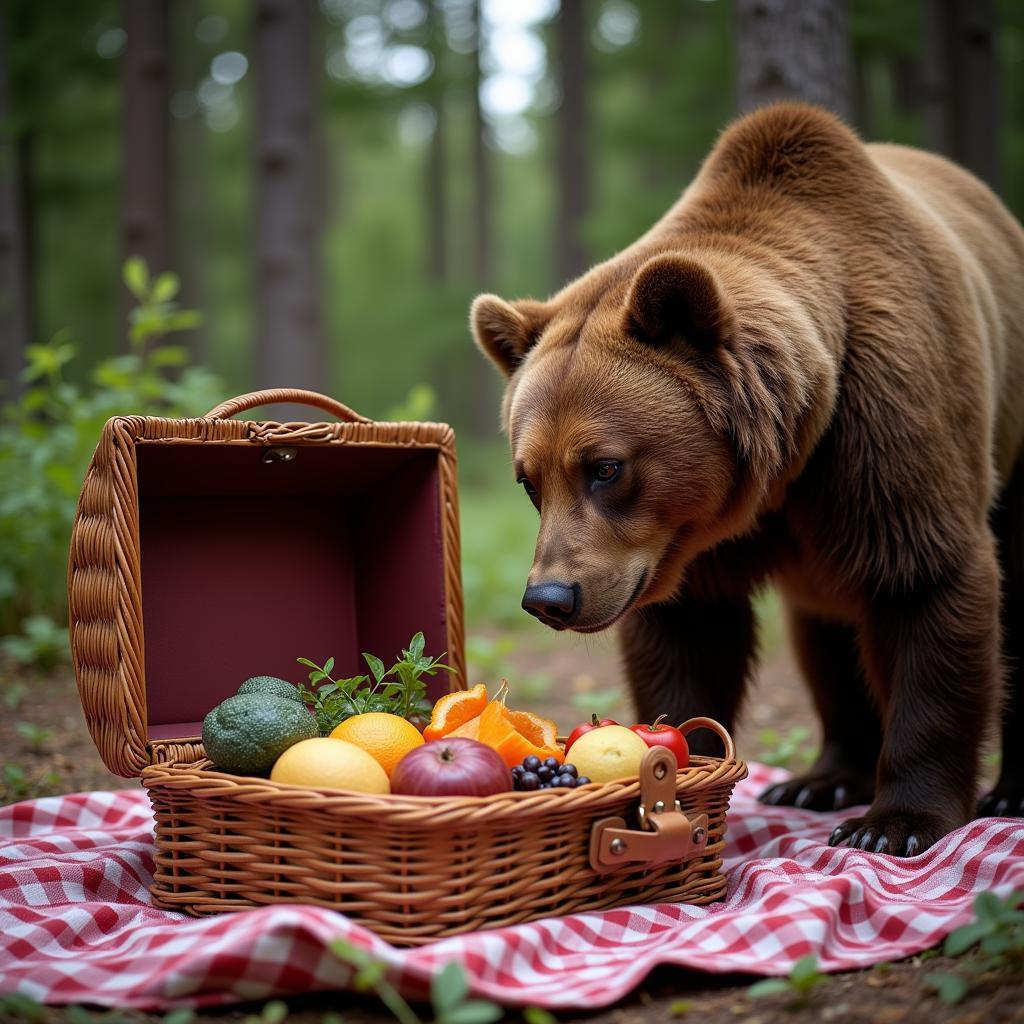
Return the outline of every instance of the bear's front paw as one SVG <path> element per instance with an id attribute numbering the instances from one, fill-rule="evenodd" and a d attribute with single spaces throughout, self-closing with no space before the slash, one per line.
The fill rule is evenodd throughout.
<path id="1" fill-rule="evenodd" d="M 854 774 L 842 771 L 828 772 L 812 771 L 770 787 L 759 795 L 760 802 L 771 805 L 792 806 L 819 811 L 830 811 L 860 804 L 870 803 L 874 795 L 874 780 L 872 776 Z"/>
<path id="2" fill-rule="evenodd" d="M 898 856 L 912 857 L 927 849 L 960 824 L 937 815 L 917 812 L 883 811 L 870 811 L 867 815 L 845 821 L 833 831 L 829 839 L 829 846 L 845 845 L 870 852 L 883 853 Z"/>
<path id="3" fill-rule="evenodd" d="M 978 801 L 977 810 L 977 817 L 1024 817 L 1024 781 L 1005 782 L 1001 780 L 992 791 Z"/>

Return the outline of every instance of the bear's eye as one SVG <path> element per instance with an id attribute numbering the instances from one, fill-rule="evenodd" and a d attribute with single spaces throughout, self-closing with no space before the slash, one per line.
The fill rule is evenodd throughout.
<path id="1" fill-rule="evenodd" d="M 519 477 L 516 482 L 522 486 L 526 493 L 531 499 L 535 499 L 537 496 L 537 491 L 527 477 Z"/>
<path id="2" fill-rule="evenodd" d="M 601 460 L 593 465 L 592 470 L 592 476 L 595 481 L 602 483 L 609 483 L 617 477 L 621 468 L 621 463 L 614 460 Z"/>

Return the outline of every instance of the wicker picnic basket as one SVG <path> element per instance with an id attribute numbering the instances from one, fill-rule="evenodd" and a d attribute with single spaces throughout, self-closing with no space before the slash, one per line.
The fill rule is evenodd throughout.
<path id="1" fill-rule="evenodd" d="M 140 775 L 154 805 L 156 848 L 152 894 L 157 905 L 199 915 L 284 903 L 318 904 L 340 910 L 396 945 L 417 945 L 461 933 L 566 913 L 653 902 L 710 902 L 724 895 L 721 855 L 729 795 L 747 770 L 720 724 L 693 718 L 682 729 L 713 728 L 724 742 L 724 758 L 695 757 L 679 772 L 670 751 L 649 751 L 638 779 L 583 788 L 460 799 L 370 795 L 292 786 L 219 772 L 205 756 L 200 737 L 201 718 L 248 675 L 271 673 L 294 679 L 294 657 L 307 652 L 355 664 L 360 650 L 394 651 L 416 631 L 445 640 L 454 686 L 464 686 L 465 674 L 454 435 L 446 424 L 372 422 L 320 394 L 278 388 L 227 401 L 199 420 L 127 416 L 108 421 L 85 480 L 72 536 L 68 578 L 73 660 L 89 730 L 108 768 L 125 776 Z M 277 402 L 305 402 L 339 417 L 337 424 L 231 420 L 237 412 Z"/>

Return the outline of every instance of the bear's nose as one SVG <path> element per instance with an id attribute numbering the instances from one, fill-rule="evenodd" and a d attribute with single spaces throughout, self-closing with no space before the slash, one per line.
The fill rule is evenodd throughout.
<path id="1" fill-rule="evenodd" d="M 579 593 L 580 589 L 578 584 L 568 585 L 558 582 L 549 582 L 526 587 L 522 603 L 523 609 L 542 620 L 552 620 L 557 623 L 566 625 L 575 619 L 579 609 Z"/>

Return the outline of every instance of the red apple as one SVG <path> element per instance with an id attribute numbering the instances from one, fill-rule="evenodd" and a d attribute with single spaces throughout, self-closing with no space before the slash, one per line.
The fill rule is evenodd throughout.
<path id="1" fill-rule="evenodd" d="M 399 762 L 391 777 L 391 793 L 396 794 L 438 797 L 461 796 L 487 796 L 510 791 L 513 787 L 511 774 L 502 757 L 491 747 L 472 739 L 460 737 L 445 737 L 413 748 Z"/>
<path id="2" fill-rule="evenodd" d="M 583 735 L 595 729 L 610 725 L 618 725 L 617 721 L 605 718 L 598 721 L 597 713 L 592 713 L 591 721 L 580 724 L 571 732 L 566 741 L 564 749 L 567 753 L 572 745 Z"/>
<path id="3" fill-rule="evenodd" d="M 632 726 L 631 730 L 641 737 L 649 747 L 663 746 L 672 750 L 676 757 L 678 768 L 682 769 L 687 767 L 689 762 L 689 750 L 687 742 L 683 735 L 677 728 L 662 724 L 662 720 L 668 716 L 662 714 L 652 725 L 640 724 Z"/>

